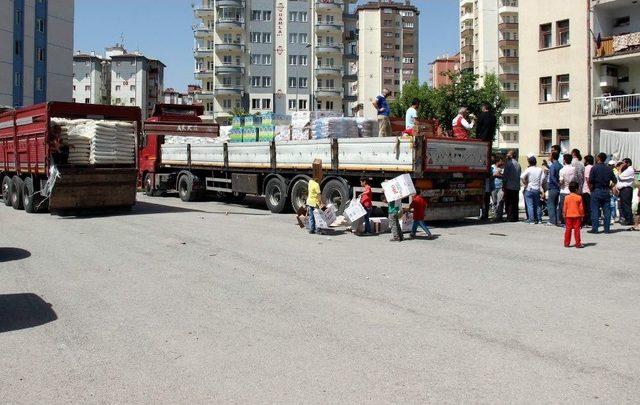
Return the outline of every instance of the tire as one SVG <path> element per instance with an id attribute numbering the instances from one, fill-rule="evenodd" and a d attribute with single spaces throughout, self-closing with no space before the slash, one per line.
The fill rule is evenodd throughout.
<path id="1" fill-rule="evenodd" d="M 294 213 L 298 212 L 299 209 L 306 207 L 306 200 L 308 193 L 308 178 L 306 177 L 297 179 L 291 188 L 290 195 L 291 208 L 292 207 Z"/>
<path id="2" fill-rule="evenodd" d="M 268 182 L 265 188 L 265 200 L 267 206 L 272 213 L 281 213 L 285 211 L 287 207 L 288 197 L 287 186 L 281 178 L 277 177 L 273 177 Z"/>
<path id="3" fill-rule="evenodd" d="M 192 202 L 196 200 L 199 194 L 193 190 L 193 177 L 189 175 L 182 175 L 178 181 L 178 191 L 180 198 L 183 202 Z"/>
<path id="4" fill-rule="evenodd" d="M 241 203 L 245 200 L 246 194 L 246 193 L 237 192 L 233 192 L 230 194 L 230 198 L 229 201 L 236 204 Z"/>
<path id="5" fill-rule="evenodd" d="M 323 200 L 327 203 L 333 204 L 336 208 L 338 215 L 342 214 L 347 206 L 350 200 L 350 189 L 348 185 L 344 182 L 338 179 L 332 179 L 325 184 L 322 190 L 322 194 Z"/>
<path id="6" fill-rule="evenodd" d="M 24 208 L 23 203 L 22 195 L 23 187 L 23 181 L 18 175 L 14 175 L 12 179 L 12 183 L 11 204 L 13 208 L 17 210 L 21 210 Z"/>
<path id="7" fill-rule="evenodd" d="M 143 184 L 144 194 L 148 196 L 158 196 L 159 192 L 153 188 L 152 183 L 153 185 L 153 175 L 150 173 L 146 173 L 144 177 Z"/>
<path id="8" fill-rule="evenodd" d="M 13 193 L 12 188 L 13 190 L 13 185 L 11 177 L 7 175 L 5 175 L 2 180 L 2 195 L 3 201 L 5 206 L 11 206 L 11 194 Z"/>
<path id="9" fill-rule="evenodd" d="M 33 182 L 31 177 L 27 177 L 23 182 L 22 193 L 22 198 L 24 210 L 28 213 L 33 213 L 37 212 L 37 208 L 40 201 L 37 197 L 37 195 L 34 190 Z"/>

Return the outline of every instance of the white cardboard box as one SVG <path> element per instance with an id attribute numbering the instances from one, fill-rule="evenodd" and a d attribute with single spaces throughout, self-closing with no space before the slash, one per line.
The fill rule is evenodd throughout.
<path id="1" fill-rule="evenodd" d="M 386 181 L 382 183 L 382 187 L 384 191 L 385 197 L 387 201 L 393 201 L 400 200 L 413 194 L 417 193 L 410 175 L 408 174 L 403 174 L 391 180 Z"/>

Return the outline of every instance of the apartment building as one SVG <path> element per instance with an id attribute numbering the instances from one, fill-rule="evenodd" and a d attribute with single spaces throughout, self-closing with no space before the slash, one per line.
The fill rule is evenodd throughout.
<path id="1" fill-rule="evenodd" d="M 587 25 L 589 7 L 576 7 L 575 3 L 550 0 L 539 0 L 535 2 L 520 2 L 520 13 L 527 16 L 520 21 L 520 70 L 522 79 L 520 83 L 520 108 L 522 112 L 520 123 L 520 154 L 536 153 L 540 156 L 547 156 L 552 145 L 559 144 L 563 151 L 570 151 L 573 147 L 588 152 L 592 150 L 590 141 L 589 84 L 590 57 L 588 51 L 592 38 Z"/>
<path id="2" fill-rule="evenodd" d="M 163 91 L 163 103 L 166 104 L 192 105 L 201 103 L 196 99 L 196 94 L 202 90 L 199 85 L 188 85 L 186 92 L 181 92 L 176 90 L 172 88 L 168 88 Z"/>
<path id="3" fill-rule="evenodd" d="M 307 0 L 285 1 L 261 0 L 203 0 L 195 9 L 195 15 L 201 22 L 194 28 L 195 44 L 195 78 L 201 82 L 202 90 L 199 96 L 205 106 L 205 115 L 222 123 L 230 119 L 230 110 L 237 107 L 253 113 L 274 111 L 282 114 L 303 110 L 325 110 L 342 112 L 348 109 L 343 83 L 345 72 L 344 20 L 343 15 L 348 12 L 349 0 Z"/>
<path id="4" fill-rule="evenodd" d="M 591 102 L 592 128 L 592 149 L 598 152 L 603 131 L 614 131 L 628 133 L 640 133 L 640 6 L 633 1 L 591 0 L 592 31 L 595 38 L 589 57 L 592 61 L 592 98 Z"/>
<path id="5" fill-rule="evenodd" d="M 418 77 L 419 69 L 419 9 L 408 2 L 380 1 L 373 1 L 357 6 L 358 30 L 359 37 L 358 46 L 359 61 L 358 66 L 358 102 L 364 106 L 365 117 L 376 117 L 376 110 L 370 107 L 370 100 L 378 96 L 383 88 L 388 88 L 391 92 L 391 100 L 402 91 L 403 86 Z"/>
<path id="6" fill-rule="evenodd" d="M 518 0 L 460 0 L 460 65 L 462 70 L 471 71 L 480 76 L 481 81 L 486 74 L 492 73 L 497 75 L 500 81 L 502 89 L 507 99 L 507 105 L 504 111 L 494 147 L 504 149 L 518 148 L 520 132 L 519 94 L 519 47 L 519 17 L 520 11 Z M 528 6 L 535 7 L 538 3 L 530 0 Z"/>
<path id="7" fill-rule="evenodd" d="M 437 58 L 431 63 L 429 72 L 430 74 L 429 83 L 432 88 L 439 88 L 451 84 L 451 78 L 446 74 L 458 72 L 460 71 L 460 55 L 459 53 L 453 56 L 445 55 Z"/>
<path id="8" fill-rule="evenodd" d="M 78 51 L 73 57 L 73 72 L 72 101 L 79 103 L 102 104 L 110 104 L 111 77 L 110 72 L 110 62 L 94 52 L 88 54 Z"/>
<path id="9" fill-rule="evenodd" d="M 0 15 L 0 105 L 18 106 L 34 104 L 50 100 L 71 101 L 74 10 L 74 0 L 3 0 Z"/>

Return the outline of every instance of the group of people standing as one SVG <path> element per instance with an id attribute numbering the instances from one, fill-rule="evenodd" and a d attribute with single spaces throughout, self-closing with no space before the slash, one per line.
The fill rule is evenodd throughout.
<path id="1" fill-rule="evenodd" d="M 612 162 L 607 163 L 607 154 L 601 153 L 595 156 L 588 155 L 583 157 L 578 149 L 573 149 L 571 153 L 561 154 L 560 145 L 553 145 L 549 157 L 549 162 L 545 161 L 539 166 L 536 157 L 532 154 L 527 157 L 528 168 L 522 170 L 512 150 L 507 154 L 506 161 L 501 157 L 494 157 L 492 166 L 490 187 L 485 190 L 485 208 L 482 219 L 488 218 L 488 200 L 492 202 L 495 220 L 502 221 L 504 210 L 508 221 L 515 222 L 519 220 L 518 210 L 519 192 L 523 188 L 527 222 L 533 224 L 541 224 L 544 208 L 548 214 L 547 225 L 560 227 L 591 226 L 590 233 L 598 233 L 601 218 L 605 233 L 610 232 L 612 207 L 612 201 L 619 200 L 620 212 L 620 225 L 634 225 L 632 209 L 633 187 L 635 175 L 631 159 L 625 158 L 620 163 Z M 580 196 L 582 213 L 578 225 L 566 215 L 566 200 L 573 194 Z M 574 215 L 579 211 L 568 210 Z M 575 197 L 570 200 L 575 202 Z"/>

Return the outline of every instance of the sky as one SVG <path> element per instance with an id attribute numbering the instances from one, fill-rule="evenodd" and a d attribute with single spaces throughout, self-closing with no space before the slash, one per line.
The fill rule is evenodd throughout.
<path id="1" fill-rule="evenodd" d="M 94 51 L 99 54 L 104 54 L 104 48 L 113 45 L 124 37 L 124 45 L 130 51 L 138 50 L 147 56 L 161 60 L 166 66 L 164 87 L 184 91 L 187 85 L 196 82 L 193 76 L 194 62 L 192 51 L 194 40 L 191 26 L 196 23 L 192 9 L 192 3 L 199 4 L 199 0 L 75 0 L 75 22 L 74 49 L 86 52 Z M 458 16 L 459 0 L 415 0 L 411 2 L 421 10 L 420 21 L 420 81 L 428 80 L 429 63 L 439 56 L 446 54 L 454 55 L 458 50 L 459 22 Z"/>

